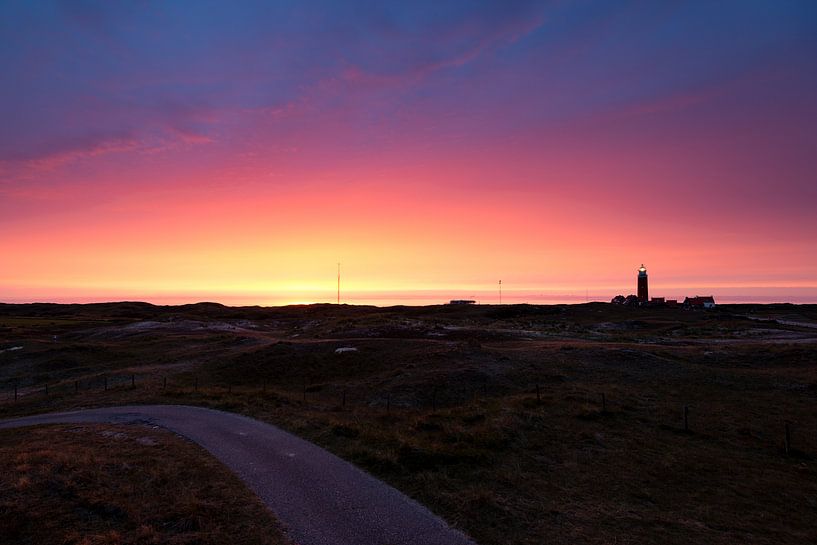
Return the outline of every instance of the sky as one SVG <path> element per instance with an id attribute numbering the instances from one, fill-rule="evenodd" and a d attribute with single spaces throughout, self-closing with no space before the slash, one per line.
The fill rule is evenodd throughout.
<path id="1" fill-rule="evenodd" d="M 649 270 L 652 296 L 714 294 L 726 300 L 817 302 L 817 3 L 810 0 L 662 1 L 310 1 L 1 1 L 0 16 L 0 302 L 132 300 L 175 303 L 206 300 L 249 305 L 335 301 L 339 261 L 343 302 L 442 302 L 457 296 L 497 303 L 500 278 L 506 302 L 599 299 L 635 292 L 636 270 L 643 262 Z"/>

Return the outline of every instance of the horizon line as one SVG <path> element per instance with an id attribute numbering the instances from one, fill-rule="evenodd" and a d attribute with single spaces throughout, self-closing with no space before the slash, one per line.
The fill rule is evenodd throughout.
<path id="1" fill-rule="evenodd" d="M 450 306 L 450 301 L 428 302 L 409 304 L 402 302 L 395 302 L 384 304 L 378 304 L 360 301 L 348 301 L 339 303 L 327 301 L 299 301 L 283 302 L 278 304 L 252 303 L 233 303 L 216 300 L 192 300 L 185 302 L 159 302 L 142 299 L 111 299 L 59 301 L 34 299 L 32 300 L 0 300 L 0 305 L 89 305 L 143 304 L 158 307 L 176 307 L 202 305 L 217 305 L 229 308 L 281 308 L 293 306 L 326 306 L 369 307 L 383 308 L 403 306 L 410 307 Z M 540 306 L 573 306 L 593 304 L 611 304 L 610 300 L 604 301 L 598 299 L 581 301 L 517 301 L 509 303 L 500 303 L 496 301 L 474 301 L 473 306 L 519 306 L 523 305 Z M 817 298 L 806 301 L 778 300 L 771 297 L 764 301 L 756 300 L 735 300 L 738 296 L 721 296 L 719 306 L 748 305 L 792 305 L 796 306 L 807 305 L 817 305 Z M 583 296 L 576 295 L 567 297 L 580 300 Z"/>

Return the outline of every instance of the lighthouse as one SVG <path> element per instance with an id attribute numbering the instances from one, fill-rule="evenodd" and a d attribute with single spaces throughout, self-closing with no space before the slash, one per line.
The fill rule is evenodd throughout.
<path id="1" fill-rule="evenodd" d="M 648 280 L 647 271 L 643 264 L 642 264 L 638 271 L 637 292 L 637 296 L 640 303 L 645 303 L 649 301 L 648 294 Z"/>

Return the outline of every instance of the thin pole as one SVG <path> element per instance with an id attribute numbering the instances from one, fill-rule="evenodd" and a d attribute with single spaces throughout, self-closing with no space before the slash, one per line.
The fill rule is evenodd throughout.
<path id="1" fill-rule="evenodd" d="M 340 265 L 341 265 L 338 261 L 337 266 L 338 266 L 337 279 L 337 303 L 339 306 L 340 302 Z"/>
<path id="2" fill-rule="evenodd" d="M 501 306 L 502 302 L 502 282 L 503 281 L 499 280 L 499 303 Z"/>

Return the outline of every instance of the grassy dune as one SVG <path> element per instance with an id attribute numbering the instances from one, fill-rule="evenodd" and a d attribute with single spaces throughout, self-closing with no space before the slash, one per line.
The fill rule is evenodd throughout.
<path id="1" fill-rule="evenodd" d="M 814 322 L 817 312 L 809 306 L 733 306 L 706 313 L 664 309 L 625 309 L 608 305 L 391 308 L 317 306 L 276 309 L 233 309 L 210 305 L 167 307 L 125 305 L 0 309 L 0 316 L 44 318 L 51 312 L 77 324 L 17 325 L 0 337 L 4 346 L 23 345 L 24 349 L 0 355 L 1 416 L 87 406 L 148 402 L 204 405 L 247 414 L 281 425 L 327 448 L 398 487 L 475 537 L 481 545 L 559 543 L 803 543 L 817 541 L 813 515 L 817 502 L 817 414 L 817 330 L 776 321 Z M 20 392 L 18 402 L 10 400 L 10 386 L 16 378 Z M 787 422 L 792 441 L 786 454 L 784 441 Z M 684 430 L 683 407 L 689 407 L 689 430 Z M 335 354 L 340 347 L 355 347 L 358 352 Z"/>

